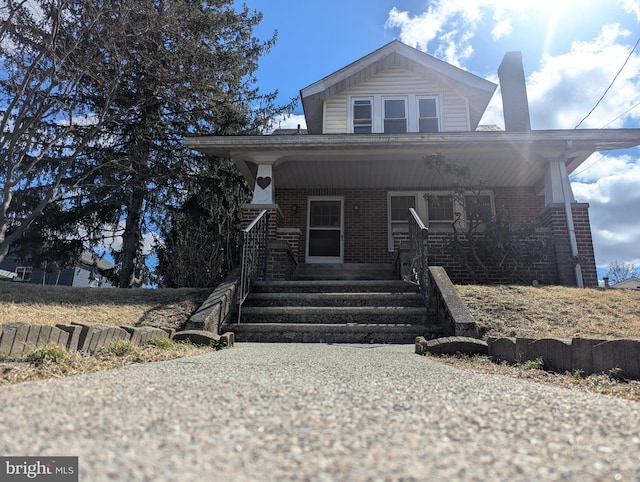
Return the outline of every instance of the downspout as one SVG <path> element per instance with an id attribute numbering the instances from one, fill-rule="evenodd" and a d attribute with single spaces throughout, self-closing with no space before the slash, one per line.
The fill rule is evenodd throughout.
<path id="1" fill-rule="evenodd" d="M 571 205 L 572 197 L 570 185 L 565 163 L 563 157 L 560 157 L 558 162 L 560 174 L 563 200 L 564 204 L 571 249 L 572 258 L 570 262 L 575 264 L 575 273 L 577 286 L 582 289 L 584 286 L 582 271 L 578 256 L 578 248 Z"/>

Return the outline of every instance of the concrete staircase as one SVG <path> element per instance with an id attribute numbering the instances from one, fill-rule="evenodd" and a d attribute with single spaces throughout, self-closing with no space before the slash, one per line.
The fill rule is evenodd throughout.
<path id="1" fill-rule="evenodd" d="M 224 325 L 223 331 L 233 331 L 237 341 L 280 342 L 370 343 L 413 343 L 417 335 L 429 338 L 442 335 L 439 327 L 430 325 L 427 307 L 423 306 L 422 298 L 416 286 L 393 278 L 393 268 L 389 265 L 300 265 L 293 281 L 257 282 L 241 310 L 241 322 Z"/>

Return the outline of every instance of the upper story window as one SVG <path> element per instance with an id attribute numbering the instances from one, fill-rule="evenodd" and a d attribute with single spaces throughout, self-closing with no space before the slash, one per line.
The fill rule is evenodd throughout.
<path id="1" fill-rule="evenodd" d="M 432 97 L 421 97 L 417 99 L 418 101 L 418 126 L 419 132 L 429 133 L 430 132 L 439 132 L 439 119 L 437 105 L 437 99 Z"/>
<path id="2" fill-rule="evenodd" d="M 378 95 L 350 97 L 349 122 L 352 133 L 357 134 L 379 133 L 396 134 L 411 132 L 439 132 L 441 124 L 439 101 L 439 96 L 424 96 L 411 94 L 402 96 L 390 96 Z"/>
<path id="3" fill-rule="evenodd" d="M 373 119 L 372 114 L 373 110 L 372 101 L 374 99 L 368 98 L 364 98 L 360 99 L 353 99 L 352 109 L 353 107 L 353 132 L 356 134 L 364 134 L 373 132 Z"/>
<path id="4" fill-rule="evenodd" d="M 383 99 L 384 105 L 384 133 L 407 133 L 407 121 L 406 102 L 404 98 L 397 99 Z"/>

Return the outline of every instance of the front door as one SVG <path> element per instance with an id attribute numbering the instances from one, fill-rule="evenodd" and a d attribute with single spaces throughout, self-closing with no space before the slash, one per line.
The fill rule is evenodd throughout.
<path id="1" fill-rule="evenodd" d="M 309 198 L 307 228 L 307 240 L 306 263 L 343 263 L 343 198 Z"/>

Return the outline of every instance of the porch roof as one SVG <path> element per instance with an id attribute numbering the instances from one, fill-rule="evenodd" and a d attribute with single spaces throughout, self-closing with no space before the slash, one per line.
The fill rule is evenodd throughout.
<path id="1" fill-rule="evenodd" d="M 569 174 L 594 152 L 624 149 L 640 145 L 640 129 L 591 129 L 587 130 L 556 130 L 521 132 L 482 131 L 427 134 L 415 133 L 395 135 L 387 134 L 343 135 L 216 136 L 186 138 L 184 142 L 188 147 L 210 155 L 233 159 L 250 184 L 254 185 L 258 164 L 272 164 L 274 183 L 279 188 L 379 188 L 400 190 L 424 187 L 445 187 L 456 179 L 438 176 L 425 166 L 425 158 L 433 154 L 440 154 L 445 162 L 468 167 L 470 171 L 469 183 L 498 187 L 507 186 L 532 186 L 543 187 L 545 166 L 548 162 L 564 159 Z"/>

